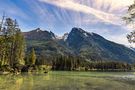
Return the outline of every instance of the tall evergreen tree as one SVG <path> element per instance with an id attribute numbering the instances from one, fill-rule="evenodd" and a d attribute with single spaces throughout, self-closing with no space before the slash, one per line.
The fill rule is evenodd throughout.
<path id="1" fill-rule="evenodd" d="M 36 56 L 34 48 L 32 48 L 31 52 L 29 57 L 30 65 L 35 65 L 36 60 Z"/>
<path id="2" fill-rule="evenodd" d="M 15 46 L 14 51 L 14 57 L 15 55 L 14 61 L 15 59 L 14 63 L 17 64 L 24 64 L 25 48 L 25 42 L 24 37 L 21 32 L 20 30 L 17 30 L 15 35 L 15 39 L 14 46 Z"/>

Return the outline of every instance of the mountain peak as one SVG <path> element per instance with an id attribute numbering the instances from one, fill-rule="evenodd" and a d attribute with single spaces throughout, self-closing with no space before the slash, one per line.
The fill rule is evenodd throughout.
<path id="1" fill-rule="evenodd" d="M 29 32 L 40 32 L 44 31 L 39 28 L 37 28 L 31 31 Z"/>
<path id="2" fill-rule="evenodd" d="M 83 33 L 86 37 L 87 35 L 88 34 L 92 34 L 90 35 L 96 34 L 92 32 L 88 32 L 84 30 L 81 28 L 73 27 L 75 28 L 72 28 L 71 32 L 78 32 Z"/>
<path id="3" fill-rule="evenodd" d="M 25 32 L 24 34 L 27 39 L 34 40 L 47 40 L 56 39 L 56 37 L 54 36 L 56 36 L 53 32 L 44 30 L 42 30 L 39 28 L 36 29 L 28 32 Z"/>
<path id="4" fill-rule="evenodd" d="M 75 27 L 73 28 L 72 28 L 71 32 L 82 32 L 80 33 L 86 32 L 84 30 L 80 28 Z"/>
<path id="5" fill-rule="evenodd" d="M 36 32 L 38 32 L 42 31 L 39 27 L 38 29 L 37 27 Z"/>
<path id="6" fill-rule="evenodd" d="M 88 32 L 86 31 L 81 28 L 74 27 L 74 29 L 73 27 L 70 33 L 71 34 L 77 34 L 85 38 L 89 37 L 94 35 L 96 33 Z"/>

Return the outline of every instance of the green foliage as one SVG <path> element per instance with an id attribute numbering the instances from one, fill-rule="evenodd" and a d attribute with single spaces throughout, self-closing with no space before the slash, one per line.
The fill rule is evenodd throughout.
<path id="1" fill-rule="evenodd" d="M 1 67 L 3 65 L 11 65 L 9 66 L 13 67 L 18 64 L 24 64 L 24 55 L 25 43 L 23 34 L 22 34 L 20 29 L 19 28 L 17 23 L 16 20 L 12 20 L 11 18 L 6 18 L 5 23 L 2 25 L 0 33 L 0 63 Z"/>
<path id="2" fill-rule="evenodd" d="M 80 58 L 75 57 L 71 56 L 58 56 L 58 58 L 57 56 L 53 62 L 52 60 L 52 69 L 55 70 L 74 70 L 82 66 L 83 65 L 83 61 L 80 61 Z"/>
<path id="3" fill-rule="evenodd" d="M 77 57 L 69 56 L 60 56 L 56 58 L 52 63 L 52 69 L 55 70 L 70 70 L 68 71 L 75 70 L 81 70 L 88 71 L 86 70 L 94 71 L 92 70 L 107 71 L 125 71 L 132 70 L 132 65 L 125 63 L 121 62 L 107 61 L 86 61 L 81 58 Z"/>
<path id="4" fill-rule="evenodd" d="M 36 60 L 36 56 L 34 48 L 32 48 L 29 58 L 29 64 L 31 65 L 35 65 Z"/>

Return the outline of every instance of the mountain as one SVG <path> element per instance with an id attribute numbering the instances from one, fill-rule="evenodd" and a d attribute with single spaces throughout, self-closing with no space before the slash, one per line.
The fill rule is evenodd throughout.
<path id="1" fill-rule="evenodd" d="M 31 48 L 35 48 L 38 55 L 42 53 L 41 52 L 48 57 L 50 57 L 58 55 L 70 55 L 79 56 L 83 58 L 84 58 L 84 60 L 94 61 L 97 60 L 116 61 L 121 61 L 131 63 L 135 62 L 135 52 L 131 49 L 123 45 L 112 42 L 95 33 L 91 33 L 87 32 L 80 28 L 75 28 L 77 27 L 73 28 L 72 29 L 70 33 L 63 34 L 65 35 L 60 38 L 57 38 L 55 34 L 51 32 L 45 31 L 38 29 L 29 32 L 25 32 L 24 34 L 27 42 L 27 47 L 29 51 Z"/>
<path id="2" fill-rule="evenodd" d="M 66 41 L 66 42 L 68 46 L 69 47 L 78 55 L 84 57 L 85 59 L 92 60 L 112 60 L 119 61 L 130 62 L 130 63 L 135 61 L 135 52 L 129 48 L 128 48 L 123 45 L 112 42 L 107 40 L 101 36 L 95 33 L 90 33 L 85 31 L 80 28 L 73 28 L 69 35 L 68 36 L 67 40 Z"/>
<path id="3" fill-rule="evenodd" d="M 33 47 L 36 51 L 37 56 L 38 55 L 42 55 L 40 54 L 47 56 L 45 57 L 49 58 L 56 55 L 66 55 L 72 53 L 72 51 L 68 49 L 68 48 L 63 45 L 62 45 L 59 43 L 57 42 L 60 40 L 57 40 L 57 36 L 53 33 L 50 31 L 51 32 L 44 30 L 42 30 L 39 28 L 36 29 L 29 32 L 24 32 L 24 35 L 26 40 L 27 50 L 28 48 L 27 52 L 29 52 Z"/>
<path id="4" fill-rule="evenodd" d="M 42 29 L 38 28 L 29 32 L 24 32 L 25 36 L 26 39 L 29 40 L 46 40 L 55 39 L 56 38 L 54 32 L 53 34 L 50 30 L 50 32 L 41 30 Z"/>

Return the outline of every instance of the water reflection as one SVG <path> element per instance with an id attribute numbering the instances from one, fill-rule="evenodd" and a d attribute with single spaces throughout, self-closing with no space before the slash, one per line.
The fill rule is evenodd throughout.
<path id="1" fill-rule="evenodd" d="M 17 76 L 17 77 L 13 75 L 1 75 L 0 78 L 0 90 L 20 90 L 21 88 L 22 83 L 23 85 L 23 80 L 22 76 Z"/>
<path id="2" fill-rule="evenodd" d="M 134 90 L 135 86 L 132 84 L 130 83 L 135 83 L 135 79 L 131 79 L 123 78 L 123 76 L 128 76 L 129 74 L 125 73 L 102 73 L 82 72 L 50 72 L 49 74 L 39 73 L 25 73 L 18 75 L 1 75 L 0 78 L 0 90 Z M 132 73 L 131 72 L 130 75 L 135 75 Z M 135 77 L 131 77 L 134 78 L 135 78 Z"/>

